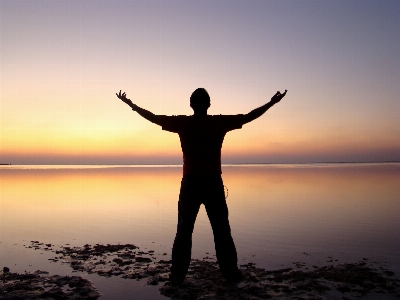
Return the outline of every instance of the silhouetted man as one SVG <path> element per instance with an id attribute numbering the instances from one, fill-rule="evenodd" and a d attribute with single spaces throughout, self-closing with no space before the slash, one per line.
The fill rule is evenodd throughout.
<path id="1" fill-rule="evenodd" d="M 213 230 L 216 253 L 221 272 L 227 281 L 237 281 L 242 277 L 237 265 L 237 253 L 232 237 L 228 217 L 228 210 L 225 198 L 223 182 L 221 176 L 221 149 L 225 134 L 229 131 L 241 128 L 243 124 L 250 122 L 264 114 L 269 108 L 280 101 L 286 94 L 286 89 L 283 94 L 278 91 L 268 103 L 244 115 L 208 115 L 207 111 L 210 106 L 210 96 L 204 88 L 197 88 L 190 97 L 190 105 L 195 113 L 191 116 L 172 116 L 156 115 L 134 104 L 120 91 L 117 97 L 127 104 L 142 117 L 160 126 L 165 130 L 179 134 L 183 156 L 183 176 L 181 184 L 178 206 L 178 218 L 177 231 L 172 250 L 171 280 L 175 282 L 182 282 L 188 270 L 191 258 L 192 236 L 195 221 L 201 204 L 204 204 Z"/>

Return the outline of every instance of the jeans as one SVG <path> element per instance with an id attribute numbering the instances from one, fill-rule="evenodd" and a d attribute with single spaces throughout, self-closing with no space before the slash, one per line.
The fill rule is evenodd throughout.
<path id="1" fill-rule="evenodd" d="M 172 262 L 171 273 L 175 276 L 184 278 L 188 270 L 191 258 L 192 236 L 195 221 L 201 204 L 204 204 L 209 219 L 213 230 L 216 255 L 220 269 L 224 277 L 227 278 L 238 271 L 237 264 L 237 252 L 232 237 L 228 217 L 228 210 L 225 198 L 223 182 L 220 175 L 184 175 L 182 179 L 178 205 L 178 218 L 177 231 L 172 250 Z"/>

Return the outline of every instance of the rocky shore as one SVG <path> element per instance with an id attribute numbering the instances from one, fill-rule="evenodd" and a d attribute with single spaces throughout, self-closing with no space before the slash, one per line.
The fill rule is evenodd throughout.
<path id="1" fill-rule="evenodd" d="M 400 297 L 400 281 L 395 274 L 380 264 L 370 262 L 367 258 L 355 263 L 340 263 L 332 260 L 328 265 L 307 267 L 301 262 L 293 263 L 293 267 L 276 270 L 266 270 L 258 267 L 251 262 L 240 266 L 244 278 L 239 282 L 234 284 L 226 282 L 221 275 L 217 264 L 214 259 L 207 257 L 201 260 L 192 260 L 188 275 L 182 284 L 177 285 L 168 281 L 170 261 L 156 258 L 152 250 L 143 251 L 133 244 L 102 245 L 98 244 L 92 246 L 87 244 L 81 247 L 72 247 L 68 245 L 57 247 L 37 241 L 32 241 L 26 248 L 53 252 L 55 256 L 49 259 L 53 262 L 67 264 L 75 271 L 94 273 L 104 277 L 118 276 L 125 279 L 141 280 L 146 285 L 160 285 L 160 293 L 172 299 L 300 299 L 358 299 L 369 296 L 384 295 L 386 299 L 395 299 Z M 101 295 L 91 282 L 78 276 L 62 276 L 56 275 L 50 276 L 41 270 L 34 273 L 18 274 L 12 273 L 8 268 L 4 268 L 0 279 L 0 299 L 97 299 Z"/>
<path id="2" fill-rule="evenodd" d="M 96 299 L 101 295 L 90 281 L 78 276 L 64 276 L 56 275 L 48 276 L 48 272 L 44 271 L 37 271 L 33 273 L 29 273 L 19 274 L 10 272 L 8 268 L 5 267 L 0 277 L 0 299 L 7 299 L 11 300 L 22 299 L 87 299 Z"/>

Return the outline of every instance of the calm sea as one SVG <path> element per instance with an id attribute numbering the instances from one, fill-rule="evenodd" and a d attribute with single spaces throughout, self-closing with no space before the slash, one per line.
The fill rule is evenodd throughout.
<path id="1" fill-rule="evenodd" d="M 400 163 L 383 163 L 379 164 L 318 164 L 296 165 L 229 165 L 223 167 L 223 179 L 226 187 L 231 227 L 240 262 L 255 262 L 258 266 L 268 269 L 280 268 L 299 261 L 311 264 L 323 264 L 331 257 L 341 262 L 354 262 L 367 258 L 373 261 L 386 262 L 389 269 L 400 274 Z M 166 253 L 170 255 L 177 223 L 177 202 L 182 172 L 181 166 L 0 166 L 0 267 L 7 266 L 14 272 L 47 270 L 53 273 L 71 273 L 66 265 L 48 262 L 46 254 L 23 247 L 33 240 L 59 245 L 131 243 L 143 248 L 152 249 L 159 255 Z M 198 216 L 193 236 L 193 258 L 215 255 L 212 232 L 203 206 Z M 122 296 L 109 285 L 119 284 L 119 290 L 128 295 L 134 289 L 146 289 L 147 297 L 161 300 L 156 288 L 138 286 L 127 280 L 90 277 L 107 298 Z"/>

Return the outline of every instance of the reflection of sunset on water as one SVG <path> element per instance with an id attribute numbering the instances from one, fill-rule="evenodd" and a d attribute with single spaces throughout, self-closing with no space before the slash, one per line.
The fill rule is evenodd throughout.
<path id="1" fill-rule="evenodd" d="M 286 255 L 294 255 L 300 251 L 328 253 L 332 252 L 344 255 L 386 255 L 388 259 L 397 253 L 398 247 L 399 224 L 398 213 L 400 209 L 398 200 L 400 173 L 398 164 L 339 164 L 335 165 L 281 165 L 259 166 L 223 166 L 223 180 L 229 191 L 227 201 L 229 209 L 232 232 L 240 257 L 248 257 L 255 254 L 263 261 Z M 51 167 L 38 169 L 29 165 L 26 169 L 11 166 L 0 168 L 1 192 L 1 224 L 3 241 L 18 239 L 33 240 L 49 240 L 53 242 L 79 244 L 86 243 L 153 242 L 169 253 L 176 229 L 178 196 L 182 171 L 182 167 L 76 167 L 55 169 Z M 193 238 L 193 256 L 198 257 L 214 250 L 212 231 L 205 210 L 202 206 L 196 222 Z"/>
<path id="2" fill-rule="evenodd" d="M 237 222 L 232 231 L 252 232 L 251 236 L 242 235 L 248 244 L 268 244 L 273 234 L 279 239 L 299 240 L 303 239 L 319 244 L 325 242 L 330 245 L 343 237 L 356 239 L 360 236 L 373 239 L 381 239 L 380 243 L 387 244 L 395 237 L 394 233 L 398 224 L 398 213 L 400 209 L 398 199 L 400 188 L 398 184 L 400 177 L 398 165 L 349 165 L 301 166 L 289 167 L 280 166 L 272 167 L 233 167 L 225 169 L 224 177 L 230 193 L 229 200 L 231 218 Z M 251 228 L 263 228 L 255 231 Z M 377 232 L 382 232 L 376 237 Z"/>
<path id="3" fill-rule="evenodd" d="M 5 213 L 2 217 L 2 222 L 8 228 L 20 229 L 20 234 L 37 236 L 45 232 L 53 237 L 62 238 L 66 232 L 71 235 L 81 232 L 90 235 L 101 236 L 107 231 L 113 236 L 128 239 L 135 235 L 142 235 L 152 230 L 158 230 L 150 225 L 161 221 L 157 219 L 151 219 L 157 211 L 162 212 L 162 219 L 167 217 L 172 219 L 168 222 L 176 223 L 176 205 L 170 205 L 170 201 L 176 201 L 181 173 L 180 168 L 125 168 L 87 169 L 80 167 L 76 169 L 29 169 L 1 170 L 1 180 L 2 208 Z M 171 225 L 170 230 L 175 230 Z"/>

